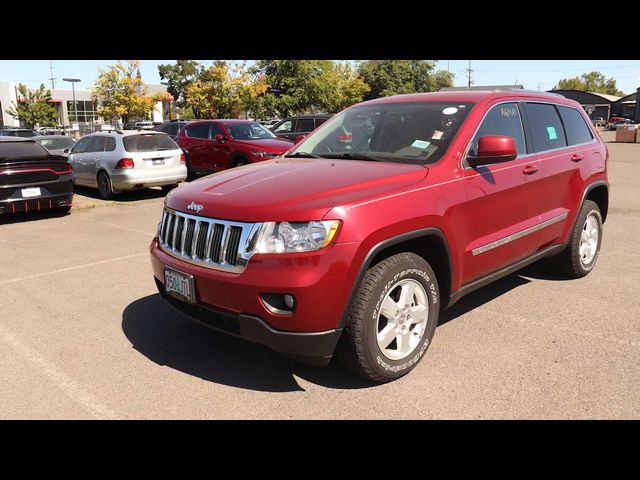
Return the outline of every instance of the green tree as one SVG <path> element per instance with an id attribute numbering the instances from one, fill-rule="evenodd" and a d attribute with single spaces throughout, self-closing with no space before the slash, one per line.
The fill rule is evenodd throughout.
<path id="1" fill-rule="evenodd" d="M 93 95 L 94 102 L 98 104 L 97 111 L 98 115 L 108 119 L 121 117 L 124 124 L 133 119 L 149 119 L 154 103 L 169 98 L 165 92 L 154 96 L 147 95 L 147 89 L 142 80 L 139 69 L 141 62 L 136 60 L 131 60 L 125 65 L 119 62 L 104 69 L 99 69 L 99 75 L 94 88 Z"/>
<path id="2" fill-rule="evenodd" d="M 435 82 L 436 86 L 436 91 L 444 87 L 453 87 L 454 74 L 448 71 L 444 70 L 438 70 L 434 75 Z"/>
<path id="3" fill-rule="evenodd" d="M 370 88 L 348 62 L 342 63 L 338 62 L 334 62 L 331 68 L 327 69 L 320 79 L 319 89 L 324 92 L 319 101 L 322 109 L 328 113 L 336 113 L 352 105 L 361 101 Z"/>
<path id="4" fill-rule="evenodd" d="M 246 111 L 246 106 L 254 98 L 266 90 L 266 85 L 258 79 L 252 80 L 246 72 L 243 65 L 235 65 L 230 68 L 225 61 L 216 61 L 213 65 L 200 73 L 199 78 L 188 86 L 185 93 L 185 104 L 192 109 L 197 118 L 238 118 Z"/>
<path id="5" fill-rule="evenodd" d="M 37 126 L 53 126 L 57 124 L 58 120 L 58 112 L 51 102 L 52 97 L 50 90 L 45 89 L 44 84 L 41 84 L 39 89 L 35 90 L 28 89 L 25 84 L 19 84 L 18 89 L 20 96 L 17 103 L 12 101 L 12 106 L 6 110 L 6 113 L 26 124 L 30 128 Z"/>
<path id="6" fill-rule="evenodd" d="M 170 64 L 158 65 L 158 71 L 161 79 L 167 81 L 167 91 L 174 97 L 177 108 L 186 108 L 186 92 L 188 87 L 196 81 L 205 68 L 198 62 L 193 60 L 177 60 L 175 64 Z"/>
<path id="7" fill-rule="evenodd" d="M 334 78 L 331 71 L 334 67 L 333 62 L 329 60 L 260 60 L 249 70 L 253 77 L 268 85 L 265 92 L 255 97 L 248 106 L 254 117 L 267 118 L 274 116 L 285 116 L 308 112 L 314 112 L 324 110 L 330 102 L 329 98 L 333 90 L 328 84 L 329 79 Z"/>
<path id="8" fill-rule="evenodd" d="M 436 91 L 439 87 L 434 74 L 435 62 L 427 60 L 372 60 L 361 62 L 358 69 L 359 74 L 371 89 L 365 96 L 365 100 L 399 94 Z M 448 83 L 444 73 L 440 73 L 438 77 L 441 82 Z"/>
<path id="9" fill-rule="evenodd" d="M 562 78 L 554 88 L 555 89 L 570 89 L 619 96 L 625 96 L 624 92 L 618 89 L 616 81 L 613 77 L 608 78 L 600 72 L 593 71 L 591 72 L 580 75 L 582 76 L 563 79 Z"/>

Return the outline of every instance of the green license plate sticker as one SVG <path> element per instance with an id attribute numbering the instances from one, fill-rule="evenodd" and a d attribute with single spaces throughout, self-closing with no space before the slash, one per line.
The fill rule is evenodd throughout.
<path id="1" fill-rule="evenodd" d="M 547 127 L 548 136 L 550 140 L 555 140 L 559 137 L 557 137 L 557 133 L 555 128 L 550 126 L 551 127 Z"/>

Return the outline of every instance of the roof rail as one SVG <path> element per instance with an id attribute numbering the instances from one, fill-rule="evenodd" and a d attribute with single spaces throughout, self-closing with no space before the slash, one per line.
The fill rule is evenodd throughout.
<path id="1" fill-rule="evenodd" d="M 108 132 L 114 132 L 119 134 L 123 134 L 123 131 L 115 129 L 103 129 L 93 133 Z"/>

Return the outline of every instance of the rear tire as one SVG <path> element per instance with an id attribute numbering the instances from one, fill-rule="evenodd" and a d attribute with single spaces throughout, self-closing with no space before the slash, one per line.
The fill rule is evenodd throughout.
<path id="1" fill-rule="evenodd" d="M 169 185 L 162 185 L 161 188 L 164 193 L 167 194 L 172 190 L 178 187 L 178 184 L 173 184 Z"/>
<path id="2" fill-rule="evenodd" d="M 247 165 L 251 162 L 245 157 L 237 157 L 233 159 L 232 164 L 232 168 L 241 167 L 239 166 Z"/>
<path id="3" fill-rule="evenodd" d="M 196 173 L 192 168 L 188 154 L 185 151 L 185 163 L 187 170 L 187 174 L 186 181 L 190 182 L 196 179 Z"/>
<path id="4" fill-rule="evenodd" d="M 100 198 L 106 200 L 110 200 L 113 198 L 114 194 L 110 178 L 104 171 L 98 173 L 97 179 L 98 185 L 98 190 Z"/>
<path id="5" fill-rule="evenodd" d="M 557 270 L 571 278 L 580 278 L 586 276 L 593 268 L 597 261 L 602 241 L 602 216 L 598 205 L 594 202 L 590 200 L 585 200 L 579 213 L 573 229 L 570 235 L 568 245 L 562 252 L 552 259 L 552 261 Z"/>
<path id="6" fill-rule="evenodd" d="M 423 258 L 413 253 L 403 252 L 392 256 L 376 264 L 366 272 L 350 308 L 349 322 L 336 351 L 337 357 L 347 368 L 373 382 L 384 383 L 404 376 L 418 364 L 431 342 L 437 325 L 440 307 L 439 289 L 433 270 Z"/>

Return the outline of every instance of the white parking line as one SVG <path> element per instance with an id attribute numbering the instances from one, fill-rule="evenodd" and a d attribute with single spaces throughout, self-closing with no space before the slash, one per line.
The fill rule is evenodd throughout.
<path id="1" fill-rule="evenodd" d="M 26 280 L 29 280 L 56 274 L 68 271 L 76 270 L 115 262 L 148 255 L 148 251 L 143 253 L 140 253 L 123 256 L 81 265 L 74 266 L 41 273 L 23 277 L 0 281 L 0 286 L 2 285 L 14 283 Z"/>
<path id="2" fill-rule="evenodd" d="M 117 224 L 86 218 L 80 218 L 83 220 L 95 223 L 113 227 L 122 229 L 145 235 L 150 237 L 154 237 L 155 231 L 144 231 L 131 228 L 127 227 Z"/>
<path id="3" fill-rule="evenodd" d="M 35 350 L 24 343 L 16 336 L 0 324 L 0 340 L 13 348 L 28 361 L 32 363 L 35 367 L 44 374 L 59 388 L 69 397 L 73 400 L 87 408 L 96 419 L 117 419 L 118 417 L 115 412 L 103 405 L 91 394 L 80 386 L 72 379 L 60 370 L 52 363 Z"/>

